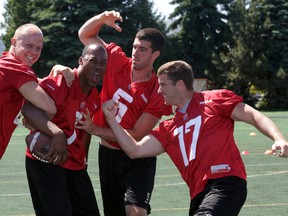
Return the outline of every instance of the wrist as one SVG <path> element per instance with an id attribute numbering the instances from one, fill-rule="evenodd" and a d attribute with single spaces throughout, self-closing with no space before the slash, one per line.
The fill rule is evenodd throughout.
<path id="1" fill-rule="evenodd" d="M 61 137 L 65 136 L 66 137 L 64 132 L 62 132 L 64 131 L 59 128 L 58 130 L 52 132 L 52 137 Z"/>
<path id="2" fill-rule="evenodd" d="M 50 120 L 48 123 L 49 135 L 53 137 L 59 136 L 63 136 L 64 135 L 65 137 L 65 134 L 62 129 L 61 129 L 56 125 L 52 122 Z"/>

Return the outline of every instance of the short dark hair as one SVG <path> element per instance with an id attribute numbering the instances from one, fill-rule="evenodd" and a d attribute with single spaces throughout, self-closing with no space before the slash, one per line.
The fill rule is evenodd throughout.
<path id="1" fill-rule="evenodd" d="M 168 62 L 159 67 L 157 74 L 157 75 L 166 74 L 170 80 L 174 81 L 174 83 L 175 83 L 180 80 L 183 80 L 184 83 L 188 91 L 189 90 L 193 90 L 193 86 L 194 78 L 193 70 L 191 66 L 192 65 L 190 65 L 184 61 L 178 60 L 174 61 Z"/>
<path id="2" fill-rule="evenodd" d="M 154 28 L 145 28 L 141 30 L 136 34 L 135 38 L 138 38 L 139 40 L 143 40 L 151 42 L 151 47 L 153 52 L 158 51 L 162 52 L 165 42 L 165 38 L 162 33 L 158 30 Z"/>
<path id="3" fill-rule="evenodd" d="M 95 49 L 102 50 L 105 52 L 106 52 L 106 50 L 101 44 L 95 43 L 94 44 L 90 44 L 85 46 L 82 51 L 82 55 L 81 53 L 82 57 L 83 57 L 89 52 L 92 50 L 97 50 Z"/>

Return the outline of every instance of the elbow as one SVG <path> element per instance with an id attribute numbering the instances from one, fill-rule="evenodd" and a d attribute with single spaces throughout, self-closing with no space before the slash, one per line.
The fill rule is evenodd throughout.
<path id="1" fill-rule="evenodd" d="M 78 37 L 81 43 L 86 46 L 87 44 L 88 46 L 91 42 L 91 39 L 95 37 L 96 36 L 92 34 L 91 36 L 90 33 L 86 32 L 88 31 L 84 29 L 86 28 L 82 26 L 78 31 Z"/>
<path id="2" fill-rule="evenodd" d="M 50 100 L 49 102 L 49 106 L 47 110 L 44 110 L 49 117 L 54 116 L 56 114 L 57 110 L 56 104 L 55 104 L 54 100 Z"/>
<path id="3" fill-rule="evenodd" d="M 48 113 L 52 116 L 54 116 L 56 114 L 57 110 L 56 106 L 54 106 L 56 105 L 52 106 L 50 112 Z"/>
<path id="4" fill-rule="evenodd" d="M 84 43 L 83 39 L 84 37 L 82 27 L 78 30 L 78 34 L 79 40 L 80 40 L 83 45 Z"/>
<path id="5" fill-rule="evenodd" d="M 52 104 L 50 105 L 52 106 L 48 106 L 50 107 L 46 110 L 44 110 L 51 120 L 54 115 L 55 117 L 55 115 L 57 111 L 57 109 L 54 103 Z"/>
<path id="6" fill-rule="evenodd" d="M 21 110 L 21 114 L 25 117 L 29 115 L 29 110 L 32 110 L 28 108 L 27 101 L 22 108 Z"/>
<path id="7" fill-rule="evenodd" d="M 141 158 L 141 155 L 139 155 L 137 150 L 136 149 L 132 151 L 126 151 L 127 156 L 131 159 L 133 159 L 131 160 L 135 159 Z"/>
<path id="8" fill-rule="evenodd" d="M 136 154 L 130 153 L 128 155 L 129 158 L 133 160 L 133 159 L 137 159 L 138 158 Z"/>

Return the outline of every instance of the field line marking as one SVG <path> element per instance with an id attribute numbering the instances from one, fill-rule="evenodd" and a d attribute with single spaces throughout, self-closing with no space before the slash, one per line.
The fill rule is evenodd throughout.
<path id="1" fill-rule="evenodd" d="M 249 204 L 245 205 L 245 203 L 243 207 L 249 207 L 247 208 L 252 207 L 263 207 L 278 206 L 288 206 L 288 203 L 269 203 L 265 204 Z"/>
<path id="2" fill-rule="evenodd" d="M 175 186 L 182 185 L 186 185 L 186 184 L 183 180 L 183 182 L 172 183 L 162 184 L 155 184 L 154 187 L 160 187 Z"/>
<path id="3" fill-rule="evenodd" d="M 262 207 L 277 206 L 288 206 L 288 203 L 271 203 L 269 204 L 258 204 L 248 205 L 250 204 L 246 205 L 244 203 L 243 207 Z M 157 209 L 153 208 L 153 212 L 168 211 L 176 211 L 189 210 L 189 207 L 180 207 L 178 208 L 161 208 Z"/>
<path id="4" fill-rule="evenodd" d="M 270 173 L 263 174 L 253 175 L 249 175 L 246 177 L 251 178 L 263 176 L 276 175 L 288 173 L 288 169 L 287 171 L 281 171 Z"/>
<path id="5" fill-rule="evenodd" d="M 288 173 L 288 171 L 280 171 L 278 172 L 270 173 L 255 175 L 249 175 L 246 177 L 250 178 L 259 177 L 263 176 L 276 175 Z M 164 184 L 155 184 L 154 187 L 166 187 L 182 185 L 186 185 L 186 184 L 183 180 L 183 182 L 170 183 Z M 30 196 L 30 194 L 28 193 L 24 193 L 20 194 L 0 194 L 0 197 L 5 197 L 22 196 Z M 100 190 L 101 189 L 97 190 L 94 189 L 95 192 L 99 192 Z"/>
<path id="6" fill-rule="evenodd" d="M 13 197 L 16 196 L 14 197 L 19 196 L 30 196 L 30 193 L 21 193 L 19 194 L 0 194 L 0 197 Z"/>

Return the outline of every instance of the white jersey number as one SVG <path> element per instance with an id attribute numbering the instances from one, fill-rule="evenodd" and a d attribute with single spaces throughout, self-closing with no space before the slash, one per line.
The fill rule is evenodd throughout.
<path id="1" fill-rule="evenodd" d="M 201 116 L 198 116 L 197 118 L 191 119 L 183 126 L 181 126 L 175 129 L 174 132 L 174 136 L 177 136 L 178 134 L 178 137 L 180 148 L 185 166 L 189 166 L 188 165 L 190 161 L 195 159 L 196 155 L 196 148 L 199 135 L 199 133 L 201 125 Z M 185 138 L 184 140 L 185 134 L 186 134 L 190 132 L 190 128 L 194 125 L 194 129 L 192 138 L 192 142 L 190 146 L 189 159 L 188 161 L 188 157 L 186 152 L 185 143 Z"/>
<path id="2" fill-rule="evenodd" d="M 133 97 L 132 97 L 126 92 L 120 88 L 113 94 L 113 100 L 119 102 L 118 107 L 118 111 L 116 116 L 115 117 L 115 118 L 119 124 L 121 121 L 123 116 L 124 116 L 128 109 L 128 107 L 124 104 L 120 102 L 119 101 L 120 98 L 122 98 L 128 102 L 131 103 L 133 101 Z"/>

